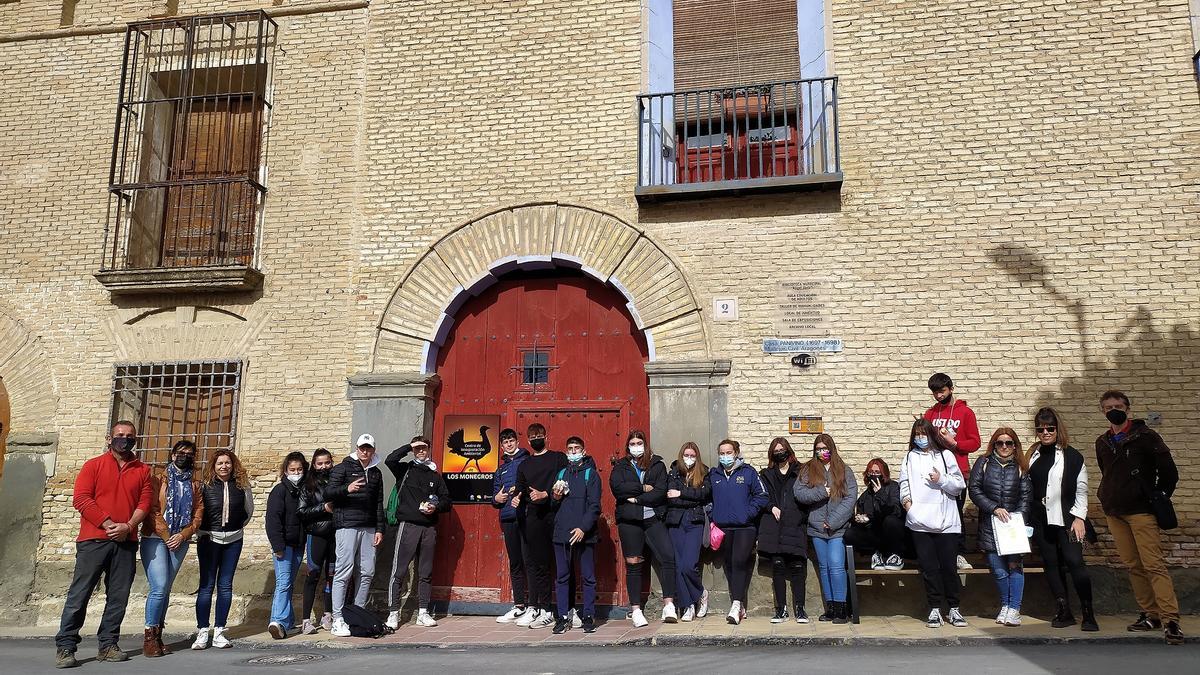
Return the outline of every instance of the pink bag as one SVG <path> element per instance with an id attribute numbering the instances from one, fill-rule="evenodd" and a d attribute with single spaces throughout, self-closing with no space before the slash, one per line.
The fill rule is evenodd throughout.
<path id="1" fill-rule="evenodd" d="M 718 550 L 724 538 L 725 534 L 715 523 L 710 523 L 709 541 L 711 550 Z"/>

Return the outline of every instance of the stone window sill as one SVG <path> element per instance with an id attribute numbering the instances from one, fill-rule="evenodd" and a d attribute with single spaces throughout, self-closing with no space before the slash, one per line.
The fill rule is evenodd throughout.
<path id="1" fill-rule="evenodd" d="M 264 275 L 259 270 L 243 265 L 232 266 L 163 268 L 100 271 L 93 276 L 114 295 L 140 294 L 184 291 L 189 292 L 242 292 L 261 288 Z"/>

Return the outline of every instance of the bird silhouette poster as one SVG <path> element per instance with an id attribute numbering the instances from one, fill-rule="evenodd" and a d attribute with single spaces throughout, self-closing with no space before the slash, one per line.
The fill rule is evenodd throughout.
<path id="1" fill-rule="evenodd" d="M 494 472 L 498 469 L 500 417 L 496 415 L 446 415 L 444 422 L 445 437 L 442 458 L 442 469 L 453 503 L 489 503 L 492 497 L 491 491 Z"/>

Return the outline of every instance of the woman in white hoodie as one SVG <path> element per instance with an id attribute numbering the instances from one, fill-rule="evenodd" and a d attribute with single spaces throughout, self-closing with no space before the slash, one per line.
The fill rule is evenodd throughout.
<path id="1" fill-rule="evenodd" d="M 961 530 L 961 522 L 957 507 L 957 496 L 967 487 L 954 454 L 943 446 L 944 442 L 930 421 L 918 418 L 912 426 L 908 450 L 902 463 L 899 482 L 901 503 L 906 512 L 906 527 L 912 532 L 914 545 L 925 585 L 929 610 L 927 626 L 934 628 L 943 626 L 942 611 L 943 600 L 949 609 L 947 619 L 954 626 L 967 626 L 959 608 L 960 584 L 956 565 L 957 537 Z"/>

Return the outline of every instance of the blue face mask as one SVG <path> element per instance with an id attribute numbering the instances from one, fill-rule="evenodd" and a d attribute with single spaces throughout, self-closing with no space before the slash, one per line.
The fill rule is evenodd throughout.
<path id="1" fill-rule="evenodd" d="M 720 455 L 719 460 L 720 464 L 724 467 L 732 466 L 735 461 L 735 456 L 731 455 Z"/>
<path id="2" fill-rule="evenodd" d="M 926 436 L 915 436 L 914 439 L 914 446 L 918 448 L 923 450 L 929 447 L 929 438 Z"/>
<path id="3" fill-rule="evenodd" d="M 584 457 L 584 453 L 580 453 L 576 454 L 572 453 L 567 453 L 567 457 L 568 461 L 572 463 L 576 463 L 581 462 Z"/>

